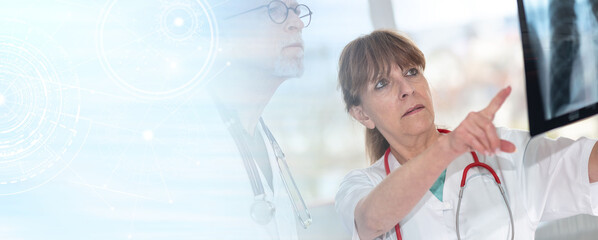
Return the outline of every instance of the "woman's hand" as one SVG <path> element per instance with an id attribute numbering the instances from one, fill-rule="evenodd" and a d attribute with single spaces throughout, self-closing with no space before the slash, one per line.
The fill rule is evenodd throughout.
<path id="1" fill-rule="evenodd" d="M 517 149 L 513 143 L 498 138 L 495 127 L 493 123 L 494 116 L 511 92 L 511 86 L 503 89 L 494 97 L 486 108 L 478 112 L 470 112 L 457 128 L 448 135 L 450 148 L 458 155 L 462 154 L 468 151 L 476 151 L 487 155 L 491 155 L 495 154 L 499 151 L 508 152 L 513 152 Z"/>

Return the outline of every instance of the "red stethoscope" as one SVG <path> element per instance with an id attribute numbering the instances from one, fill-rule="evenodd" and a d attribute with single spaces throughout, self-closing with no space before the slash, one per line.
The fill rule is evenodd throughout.
<path id="1" fill-rule="evenodd" d="M 470 169 L 474 167 L 482 167 L 488 170 L 492 174 L 496 184 L 500 191 L 508 210 L 511 222 L 511 239 L 514 239 L 514 223 L 511 210 L 506 198 L 505 193 L 500 180 L 498 176 L 494 170 L 488 165 L 484 163 L 480 163 L 476 153 L 472 151 L 471 154 L 474 160 L 474 162 L 468 165 L 464 168 L 460 186 L 459 198 L 458 203 L 456 215 L 456 230 L 458 239 L 460 239 L 459 224 L 459 215 L 461 203 L 462 198 L 464 189 L 466 184 L 467 174 Z M 386 175 L 390 175 L 390 169 L 388 161 L 389 153 L 390 155 L 390 146 L 386 151 L 384 156 L 384 160 Z M 394 228 L 398 240 L 402 240 L 399 223 Z M 438 129 L 438 132 L 443 133 L 450 133 L 450 131 L 445 129 Z"/>

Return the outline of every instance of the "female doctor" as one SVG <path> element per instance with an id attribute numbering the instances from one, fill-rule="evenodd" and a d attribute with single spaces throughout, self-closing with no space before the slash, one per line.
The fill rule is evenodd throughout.
<path id="1" fill-rule="evenodd" d="M 592 184 L 598 180 L 598 150 L 595 140 L 583 138 L 578 140 L 537 138 L 531 139 L 527 132 L 494 127 L 493 118 L 511 91 L 510 87 L 501 90 L 483 110 L 471 113 L 453 130 L 437 129 L 430 90 L 423 72 L 426 63 L 422 52 L 406 37 L 390 31 L 376 31 L 350 42 L 342 52 L 339 64 L 339 81 L 347 109 L 353 118 L 366 127 L 366 147 L 372 166 L 351 171 L 344 179 L 336 196 L 335 207 L 355 239 L 533 239 L 539 222 L 581 214 L 598 215 L 598 185 Z"/>

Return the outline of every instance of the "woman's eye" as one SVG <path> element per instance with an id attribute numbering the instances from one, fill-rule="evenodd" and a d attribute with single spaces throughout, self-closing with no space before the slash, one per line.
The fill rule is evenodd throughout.
<path id="1" fill-rule="evenodd" d="M 378 81 L 375 86 L 375 89 L 380 89 L 386 86 L 387 85 L 387 81 L 386 79 L 382 79 Z"/>
<path id="2" fill-rule="evenodd" d="M 415 68 L 412 68 L 408 70 L 405 75 L 408 76 L 412 76 L 417 75 L 419 71 Z"/>

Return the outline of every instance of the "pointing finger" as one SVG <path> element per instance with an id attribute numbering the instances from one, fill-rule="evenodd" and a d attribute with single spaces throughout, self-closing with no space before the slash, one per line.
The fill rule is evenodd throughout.
<path id="1" fill-rule="evenodd" d="M 487 107 L 480 111 L 483 115 L 487 117 L 491 120 L 493 120 L 496 112 L 497 112 L 511 92 L 511 87 L 509 86 L 499 91 L 496 95 L 491 101 Z"/>

